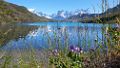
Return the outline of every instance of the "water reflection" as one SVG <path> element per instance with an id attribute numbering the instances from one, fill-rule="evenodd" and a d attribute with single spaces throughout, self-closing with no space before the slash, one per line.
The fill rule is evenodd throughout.
<path id="1" fill-rule="evenodd" d="M 18 40 L 20 38 L 24 38 L 28 33 L 28 32 L 33 30 L 37 28 L 38 27 L 30 26 L 32 27 L 26 26 L 26 27 L 15 25 L 17 24 L 3 24 L 5 25 L 0 25 L 0 46 L 3 46 L 11 40 Z"/>
<path id="2" fill-rule="evenodd" d="M 9 43 L 5 44 L 7 45 L 3 47 L 6 49 L 14 49 L 18 48 L 21 49 L 25 49 L 31 47 L 35 47 L 33 48 L 39 49 L 51 47 L 58 47 L 58 45 L 65 47 L 70 45 L 76 45 L 81 47 L 85 49 L 89 48 L 93 48 L 97 47 L 96 40 L 99 43 L 102 38 L 102 29 L 101 29 L 103 26 L 102 24 L 92 24 L 92 23 L 90 24 L 86 23 L 88 24 L 78 23 L 67 23 L 69 22 L 65 23 L 66 22 L 60 23 L 55 23 L 50 22 L 46 23 L 32 23 L 22 24 L 22 27 L 26 27 L 27 26 L 31 27 L 35 26 L 36 28 L 36 26 L 39 28 L 33 31 L 30 31 L 24 38 L 20 38 L 17 40 L 13 40 L 9 41 Z M 108 26 L 108 24 L 106 24 L 105 26 L 104 24 L 104 28 Z M 66 43 L 67 41 L 67 45 Z"/>

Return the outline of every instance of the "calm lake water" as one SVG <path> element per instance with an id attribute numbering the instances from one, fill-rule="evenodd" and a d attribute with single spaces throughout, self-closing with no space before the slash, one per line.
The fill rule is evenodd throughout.
<path id="1" fill-rule="evenodd" d="M 84 49 L 93 48 L 97 47 L 99 43 L 101 43 L 103 31 L 104 33 L 108 32 L 106 30 L 109 25 L 108 24 L 104 24 L 103 26 L 103 24 L 87 23 L 68 22 L 58 22 L 60 23 L 56 22 L 37 22 L 35 23 L 31 23 L 17 24 L 15 28 L 13 29 L 16 29 L 16 27 L 23 27 L 21 28 L 30 27 L 37 27 L 36 29 L 32 30 L 29 31 L 26 35 L 27 36 L 22 37 L 20 36 L 16 39 L 12 39 L 7 42 L 2 48 L 3 49 L 8 49 L 6 50 L 12 49 L 10 50 L 20 49 L 24 49 L 32 47 L 33 48 L 40 50 L 40 49 L 52 47 L 57 48 L 59 46 L 64 47 L 72 45 L 79 46 L 83 48 Z M 20 29 L 24 32 L 25 29 Z M 113 28 L 116 25 L 112 25 Z M 104 29 L 104 30 L 101 29 L 105 28 Z M 21 31 L 20 33 L 22 33 Z"/>

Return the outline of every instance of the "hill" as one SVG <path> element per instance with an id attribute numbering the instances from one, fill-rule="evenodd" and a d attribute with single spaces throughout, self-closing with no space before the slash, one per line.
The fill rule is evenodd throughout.
<path id="1" fill-rule="evenodd" d="M 120 9 L 120 4 L 112 8 L 110 8 L 106 11 L 104 13 L 98 14 L 84 14 L 80 16 L 79 14 L 77 15 L 72 16 L 67 19 L 67 21 L 76 21 L 79 22 L 77 21 L 82 22 L 92 23 L 90 22 L 94 23 L 92 22 L 103 23 L 116 23 L 118 18 L 120 21 L 120 11 L 119 13 Z"/>
<path id="2" fill-rule="evenodd" d="M 6 2 L 2 0 L 0 0 L 0 23 L 4 24 L 2 23 L 8 23 L 13 22 L 11 23 L 16 22 L 31 22 L 44 21 L 49 21 L 49 19 L 42 17 L 40 17 L 28 11 L 27 8 L 23 7 L 24 6 L 20 6 L 10 3 Z"/>

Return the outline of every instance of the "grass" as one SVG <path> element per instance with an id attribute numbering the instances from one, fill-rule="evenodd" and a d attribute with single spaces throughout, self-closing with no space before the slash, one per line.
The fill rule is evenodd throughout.
<path id="1" fill-rule="evenodd" d="M 17 51 L 15 50 L 7 51 L 1 50 L 0 53 L 0 67 L 3 68 L 101 68 L 114 67 L 119 66 L 120 51 L 120 47 L 119 42 L 120 42 L 118 36 L 119 38 L 120 33 L 117 28 L 115 29 L 114 29 L 110 27 L 108 29 L 108 36 L 104 35 L 106 38 L 104 42 L 108 49 L 106 51 L 106 49 L 103 44 L 103 40 L 101 38 L 101 42 L 99 42 L 96 40 L 95 40 L 98 47 L 91 49 L 89 48 L 87 51 L 85 51 L 82 49 L 85 48 L 86 48 L 86 45 L 90 45 L 88 46 L 91 47 L 91 43 L 86 41 L 87 38 L 82 40 L 78 39 L 78 41 L 85 42 L 83 43 L 82 44 L 83 48 L 82 47 L 81 49 L 79 46 L 73 46 L 68 43 L 69 34 L 67 33 L 66 28 L 64 33 L 65 39 L 64 44 L 60 44 L 64 42 L 59 41 L 61 40 L 62 35 L 60 35 L 55 32 L 53 32 L 54 34 L 54 41 L 51 41 L 51 38 L 47 32 L 45 36 L 45 37 L 49 37 L 45 40 L 48 40 L 48 43 L 51 48 L 42 51 L 37 50 L 32 47 L 30 49 L 22 50 L 18 49 Z M 78 31 L 78 37 L 82 37 L 82 34 Z M 77 44 L 81 44 L 80 42 Z M 98 35 L 97 38 L 99 38 Z M 86 35 L 87 37 L 87 34 Z M 62 46 L 64 47 L 61 47 Z"/>

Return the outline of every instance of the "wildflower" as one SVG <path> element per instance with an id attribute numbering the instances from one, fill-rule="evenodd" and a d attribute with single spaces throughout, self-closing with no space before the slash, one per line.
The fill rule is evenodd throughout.
<path id="1" fill-rule="evenodd" d="M 78 52 L 82 51 L 81 50 L 81 48 L 77 47 L 75 47 L 75 51 Z"/>
<path id="2" fill-rule="evenodd" d="M 70 51 L 73 52 L 74 52 L 74 46 L 70 46 Z"/>
<path id="3" fill-rule="evenodd" d="M 70 48 L 69 48 L 71 52 L 80 53 L 82 53 L 83 52 L 81 48 L 77 46 L 70 46 Z"/>
<path id="4" fill-rule="evenodd" d="M 53 49 L 55 50 L 52 50 L 53 55 L 58 56 L 59 54 L 58 49 Z"/>

